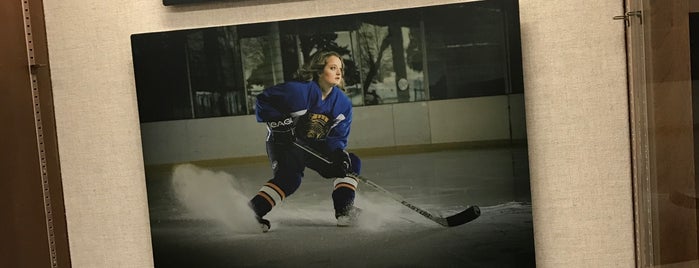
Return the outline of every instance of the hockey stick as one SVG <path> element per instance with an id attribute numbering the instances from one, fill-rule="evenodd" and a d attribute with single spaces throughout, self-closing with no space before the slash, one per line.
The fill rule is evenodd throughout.
<path id="1" fill-rule="evenodd" d="M 443 217 L 437 216 L 408 202 L 404 198 L 397 194 L 391 192 L 376 184 L 367 178 L 355 173 L 350 173 L 346 175 L 366 184 L 387 195 L 393 199 L 425 217 L 445 227 L 451 227 L 461 225 L 469 222 L 479 217 L 480 215 L 480 210 L 478 206 L 470 206 L 465 210 L 449 217 Z M 326 157 L 311 148 L 296 141 L 293 141 L 294 145 L 312 155 L 322 161 L 328 164 L 332 164 L 332 162 Z"/>

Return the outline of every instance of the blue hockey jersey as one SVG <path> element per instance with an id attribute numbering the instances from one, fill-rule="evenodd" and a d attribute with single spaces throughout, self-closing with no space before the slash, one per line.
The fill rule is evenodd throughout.
<path id="1" fill-rule="evenodd" d="M 328 150 L 346 149 L 352 118 L 352 104 L 349 98 L 338 87 L 334 87 L 330 94 L 323 101 L 321 90 L 317 82 L 290 81 L 282 84 L 276 85 L 266 89 L 256 97 L 256 117 L 258 122 L 272 122 L 286 118 L 290 116 L 296 120 L 302 118 L 304 126 L 300 132 L 297 129 L 297 137 L 314 143 L 321 141 L 325 142 Z"/>

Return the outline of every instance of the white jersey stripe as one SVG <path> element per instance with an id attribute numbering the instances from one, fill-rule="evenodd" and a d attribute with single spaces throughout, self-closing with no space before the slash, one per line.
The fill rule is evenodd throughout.
<path id="1" fill-rule="evenodd" d="M 342 114 L 339 114 L 334 120 L 334 124 L 329 128 L 331 129 L 338 125 L 341 122 L 347 118 Z"/>
<path id="2" fill-rule="evenodd" d="M 295 118 L 296 117 L 301 116 L 305 114 L 306 114 L 307 110 L 308 109 L 303 109 L 305 110 L 301 110 L 294 112 L 290 113 L 291 116 Z"/>

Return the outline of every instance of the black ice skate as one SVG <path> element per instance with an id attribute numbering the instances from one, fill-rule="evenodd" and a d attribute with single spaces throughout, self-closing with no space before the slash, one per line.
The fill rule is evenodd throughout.
<path id="1" fill-rule="evenodd" d="M 264 233 L 268 232 L 271 227 L 271 225 L 270 221 L 259 217 L 256 217 L 257 220 L 260 224 L 261 229 L 263 233 Z"/>
<path id="2" fill-rule="evenodd" d="M 345 211 L 340 212 L 336 212 L 337 226 L 340 227 L 345 227 L 352 226 L 356 224 L 359 216 L 361 213 L 361 209 L 357 208 L 358 207 L 351 206 L 350 208 L 345 210 Z"/>

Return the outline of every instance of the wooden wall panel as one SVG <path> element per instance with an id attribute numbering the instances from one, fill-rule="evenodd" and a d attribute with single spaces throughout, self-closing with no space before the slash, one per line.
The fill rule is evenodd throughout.
<path id="1" fill-rule="evenodd" d="M 1 1 L 0 7 L 2 11 L 0 33 L 4 41 L 0 43 L 0 82 L 3 94 L 0 98 L 0 152 L 0 200 L 0 209 L 2 216 L 0 220 L 0 267 L 70 267 L 57 146 L 48 65 L 34 69 L 36 76 L 31 76 L 28 46 L 36 60 L 46 64 L 48 60 L 42 5 L 42 1 Z M 37 118 L 41 118 L 41 137 L 37 129 Z M 28 45 L 28 38 L 32 44 Z"/>
<path id="2" fill-rule="evenodd" d="M 695 209 L 679 206 L 670 198 L 675 195 L 696 196 L 693 136 L 692 101 L 689 44 L 688 1 L 672 1 L 668 2 L 648 1 L 646 11 L 644 15 L 647 43 L 646 71 L 649 121 L 650 157 L 652 178 L 655 182 L 655 188 L 651 190 L 658 213 L 653 216 L 655 221 L 656 249 L 654 253 L 656 264 L 667 264 L 697 259 L 697 214 Z"/>

